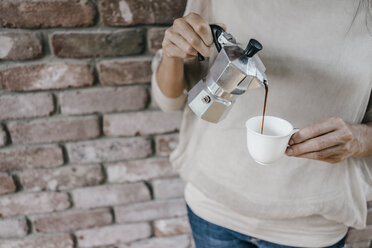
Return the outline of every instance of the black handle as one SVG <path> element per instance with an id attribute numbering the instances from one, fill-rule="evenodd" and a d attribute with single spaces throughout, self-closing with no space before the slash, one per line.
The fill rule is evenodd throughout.
<path id="1" fill-rule="evenodd" d="M 210 26 L 213 38 L 213 41 L 215 45 L 218 52 L 220 52 L 222 48 L 221 44 L 218 42 L 218 38 L 224 30 L 223 28 L 217 25 L 214 24 L 210 25 Z M 204 56 L 202 56 L 198 51 L 198 59 L 199 61 L 203 61 L 205 60 Z"/>
<path id="2" fill-rule="evenodd" d="M 262 50 L 263 47 L 261 43 L 254 39 L 251 39 L 248 44 L 245 50 L 244 49 L 244 54 L 248 57 L 253 57 L 258 51 Z"/>

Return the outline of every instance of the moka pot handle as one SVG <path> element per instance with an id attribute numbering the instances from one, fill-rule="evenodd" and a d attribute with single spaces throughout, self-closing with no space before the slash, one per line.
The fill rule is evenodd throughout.
<path id="1" fill-rule="evenodd" d="M 225 32 L 223 28 L 217 25 L 213 24 L 210 25 L 210 26 L 212 34 L 213 40 L 214 43 L 218 52 L 220 52 L 222 48 L 221 44 L 218 41 L 218 37 L 222 34 L 220 33 Z M 202 56 L 198 51 L 198 59 L 199 61 L 203 61 L 205 60 L 204 56 Z"/>

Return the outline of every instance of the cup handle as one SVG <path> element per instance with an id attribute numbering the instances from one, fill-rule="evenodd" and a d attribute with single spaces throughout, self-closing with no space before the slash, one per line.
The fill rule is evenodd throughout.
<path id="1" fill-rule="evenodd" d="M 290 140 L 293 135 L 294 134 L 299 131 L 301 130 L 299 128 L 295 128 L 291 131 L 290 135 L 290 139 L 289 137 Z M 289 144 L 288 143 L 287 147 L 291 146 Z"/>
<path id="2" fill-rule="evenodd" d="M 297 132 L 301 130 L 298 128 L 294 128 L 291 133 L 291 136 Z"/>

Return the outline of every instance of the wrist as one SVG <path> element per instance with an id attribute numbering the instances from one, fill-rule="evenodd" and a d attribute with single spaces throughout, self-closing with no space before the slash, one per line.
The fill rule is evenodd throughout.
<path id="1" fill-rule="evenodd" d="M 163 50 L 161 61 L 157 69 L 156 74 L 156 79 L 159 87 L 163 94 L 169 97 L 174 98 L 180 96 L 183 92 L 185 88 L 184 68 L 183 59 L 172 57 L 167 56 Z"/>
<path id="2" fill-rule="evenodd" d="M 369 139 L 365 137 L 368 136 L 368 129 L 367 125 L 363 124 L 351 124 L 350 128 L 351 128 L 353 135 L 354 142 L 353 149 L 353 157 L 359 157 L 357 158 L 364 157 L 367 152 L 367 147 L 366 141 Z"/>
<path id="3" fill-rule="evenodd" d="M 162 63 L 169 64 L 182 64 L 183 66 L 183 59 L 178 57 L 170 56 L 169 56 L 165 50 L 163 50 L 162 55 Z"/>

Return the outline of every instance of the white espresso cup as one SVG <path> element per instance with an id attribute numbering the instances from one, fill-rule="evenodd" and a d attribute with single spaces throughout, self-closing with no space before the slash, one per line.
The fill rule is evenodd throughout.
<path id="1" fill-rule="evenodd" d="M 294 129 L 291 123 L 283 119 L 277 117 L 269 116 L 265 116 L 264 123 L 263 134 L 261 134 L 262 116 L 253 117 L 246 121 L 247 135 L 247 144 L 249 153 L 256 162 L 264 165 L 273 163 L 280 159 L 285 153 L 289 140 L 294 133 L 298 131 L 298 129 Z"/>

